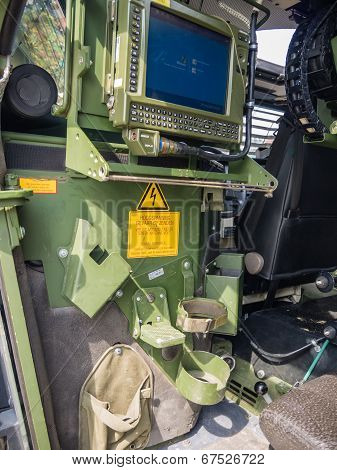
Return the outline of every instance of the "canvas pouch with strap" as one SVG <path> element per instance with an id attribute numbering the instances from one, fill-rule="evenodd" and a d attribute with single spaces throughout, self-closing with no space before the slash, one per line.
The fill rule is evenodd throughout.
<path id="1" fill-rule="evenodd" d="M 116 345 L 106 351 L 95 366 L 81 389 L 79 408 L 79 448 L 85 450 L 116 450 L 141 449 L 145 447 L 149 439 L 151 428 L 151 408 L 153 388 L 152 373 L 150 369 L 138 352 L 126 345 Z"/>

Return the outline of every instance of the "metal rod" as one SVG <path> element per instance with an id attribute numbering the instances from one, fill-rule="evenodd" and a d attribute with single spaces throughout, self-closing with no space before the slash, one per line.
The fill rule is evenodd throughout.
<path id="1" fill-rule="evenodd" d="M 264 192 L 272 194 L 274 188 L 270 186 L 259 186 L 243 183 L 216 181 L 196 180 L 190 179 L 162 178 L 158 177 L 138 176 L 112 174 L 107 177 L 105 181 L 120 182 L 147 183 L 156 183 L 164 185 L 184 186 L 193 187 L 219 189 L 246 190 L 251 190 L 260 192 Z"/>

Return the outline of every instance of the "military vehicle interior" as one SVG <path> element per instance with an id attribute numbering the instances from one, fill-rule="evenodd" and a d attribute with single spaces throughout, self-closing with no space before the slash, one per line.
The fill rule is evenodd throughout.
<path id="1" fill-rule="evenodd" d="M 47 0 L 6 0 L 0 12 L 1 125 L 0 258 L 1 275 L 0 370 L 0 449 L 143 449 L 221 448 L 240 449 L 336 449 L 337 373 L 337 206 L 334 187 L 337 171 L 337 2 L 330 0 Z M 294 29 L 284 66 L 258 58 L 257 31 Z"/>

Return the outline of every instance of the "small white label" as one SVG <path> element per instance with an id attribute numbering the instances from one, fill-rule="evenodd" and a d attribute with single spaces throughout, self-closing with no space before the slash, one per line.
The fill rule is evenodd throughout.
<path id="1" fill-rule="evenodd" d="M 161 268 L 148 274 L 149 280 L 153 280 L 164 275 L 164 270 L 165 269 Z"/>
<path id="2" fill-rule="evenodd" d="M 114 83 L 114 88 L 118 88 L 122 87 L 123 83 L 123 79 L 121 78 L 119 78 L 115 80 Z"/>
<path id="3" fill-rule="evenodd" d="M 120 36 L 117 36 L 116 45 L 115 64 L 116 62 L 116 65 L 119 61 L 120 57 Z"/>

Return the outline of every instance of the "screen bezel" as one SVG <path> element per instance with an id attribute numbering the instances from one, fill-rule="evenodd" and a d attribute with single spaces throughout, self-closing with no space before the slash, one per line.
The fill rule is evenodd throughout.
<path id="1" fill-rule="evenodd" d="M 144 77 L 145 89 L 145 97 L 150 100 L 160 103 L 164 103 L 171 107 L 184 108 L 192 110 L 197 113 L 209 113 L 218 115 L 223 117 L 228 115 L 228 106 L 230 86 L 230 81 L 232 73 L 231 67 L 232 61 L 233 38 L 228 35 L 213 28 L 208 25 L 198 22 L 191 18 L 186 18 L 186 15 L 182 15 L 177 11 L 168 10 L 161 5 L 155 2 L 151 2 L 149 10 L 149 18 L 147 28 L 148 33 L 146 43 L 146 72 Z M 148 85 L 148 77 L 147 73 L 149 48 L 150 32 L 152 13 L 153 9 L 162 11 L 174 17 L 179 18 L 184 22 L 188 22 L 192 25 L 195 25 L 203 29 L 217 34 L 223 37 L 227 43 L 228 64 L 226 86 L 224 98 L 224 101 L 221 105 L 225 113 L 218 113 L 218 112 L 192 106 L 188 106 L 181 103 L 177 103 L 169 101 L 163 101 L 157 98 L 149 96 L 147 93 Z M 213 103 L 207 103 L 211 105 Z"/>

